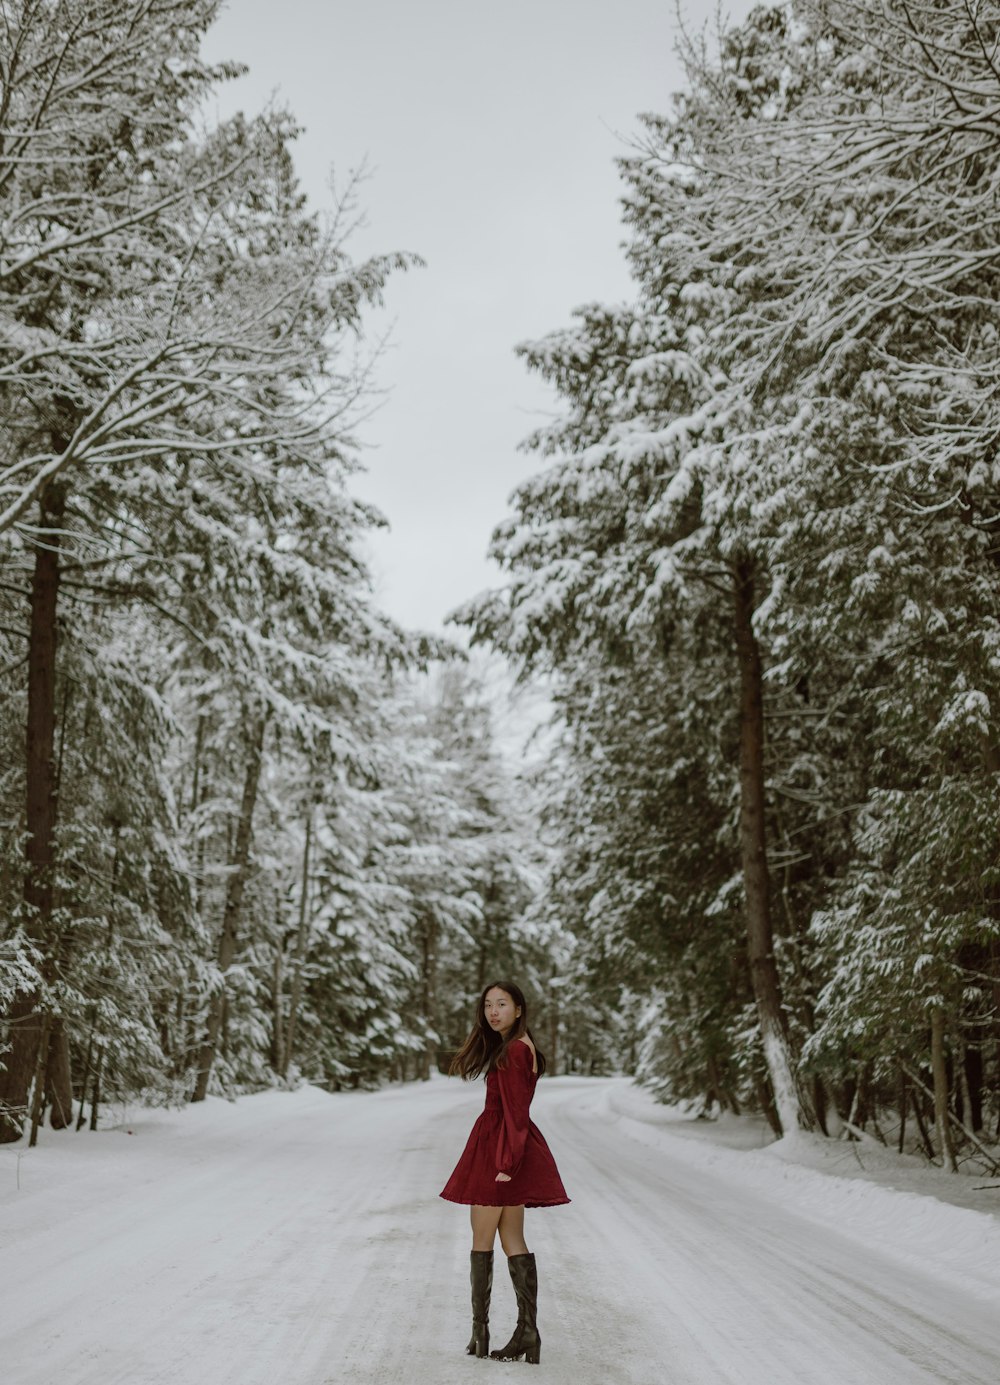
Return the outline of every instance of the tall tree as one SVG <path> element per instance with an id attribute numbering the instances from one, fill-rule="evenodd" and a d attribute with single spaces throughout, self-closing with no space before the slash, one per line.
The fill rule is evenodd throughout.
<path id="1" fill-rule="evenodd" d="M 71 603 L 76 629 L 101 639 L 108 629 L 93 613 L 115 610 L 152 621 L 159 655 L 174 637 L 168 665 L 143 669 L 160 696 L 177 686 L 177 665 L 212 683 L 217 704 L 253 708 L 245 758 L 259 772 L 259 728 L 268 714 L 304 741 L 348 752 L 351 690 L 343 671 L 362 648 L 371 656 L 405 658 L 407 641 L 373 609 L 355 536 L 379 518 L 347 495 L 352 421 L 366 381 L 355 347 L 364 304 L 378 297 L 387 274 L 410 258 L 390 255 L 354 265 L 344 245 L 344 226 L 307 214 L 286 148 L 295 131 L 287 117 L 231 121 L 202 141 L 192 139 L 192 117 L 212 75 L 197 59 L 197 41 L 216 8 L 208 4 L 78 5 L 26 6 L 9 64 L 10 153 L 20 137 L 17 119 L 32 111 L 39 136 L 4 170 L 6 244 L 22 249 L 3 269 L 0 312 L 8 325 L 0 387 L 15 405 L 0 484 L 11 576 L 33 573 L 27 685 L 25 936 L 43 956 L 35 987 L 19 997 L 0 1094 L 10 1113 L 5 1136 L 16 1139 L 35 1062 L 43 988 L 74 964 L 52 888 L 58 830 L 53 789 L 58 671 L 67 703 L 73 648 L 57 649 L 61 598 Z M 242 785 L 218 947 L 224 972 L 229 963 L 250 860 L 256 771 Z M 220 986 L 209 979 L 201 1071 L 211 1064 L 223 1016 Z M 115 121 L 94 104 L 106 69 L 124 89 Z M 139 31 L 145 55 L 124 80 L 116 45 L 129 49 Z M 54 49 L 49 10 L 66 22 Z M 41 523 L 24 523 L 35 502 Z M 73 100 L 86 114 L 72 124 Z M 64 904 L 80 906 L 74 886 Z"/>

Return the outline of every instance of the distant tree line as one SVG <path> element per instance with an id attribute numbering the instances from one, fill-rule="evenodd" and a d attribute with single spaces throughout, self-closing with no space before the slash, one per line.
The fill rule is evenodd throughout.
<path id="1" fill-rule="evenodd" d="M 478 681 L 443 643 L 401 631 L 373 603 L 361 545 L 380 517 L 351 496 L 355 424 L 370 402 L 371 353 L 362 340 L 364 310 L 414 257 L 397 253 L 356 262 L 346 250 L 355 190 L 328 220 L 307 209 L 291 165 L 296 123 L 281 110 L 200 130 L 206 95 L 238 69 L 205 66 L 198 47 L 218 5 L 211 0 L 0 0 L 0 809 L 0 1141 L 19 1139 L 26 1126 L 96 1123 L 104 1101 L 197 1099 L 305 1076 L 333 1087 L 424 1076 L 463 1035 L 481 978 L 512 970 L 544 997 L 564 946 L 563 933 L 525 921 L 540 862 L 529 811 L 492 743 L 488 705 Z"/>
<path id="2" fill-rule="evenodd" d="M 666 1094 L 734 1110 L 763 1109 L 779 1133 L 840 1123 L 920 1147 L 945 1164 L 998 1136 L 1000 1096 L 1000 10 L 987 0 L 799 0 L 759 10 L 711 43 L 685 39 L 688 84 L 665 116 L 648 115 L 621 166 L 634 301 L 582 308 L 569 328 L 520 348 L 527 365 L 554 386 L 564 410 L 527 441 L 543 465 L 518 491 L 492 545 L 506 585 L 458 613 L 477 638 L 550 675 L 565 734 L 548 792 L 548 833 L 560 844 L 546 905 L 583 937 L 580 965 L 607 1014 L 631 1014 L 637 1069 Z"/>

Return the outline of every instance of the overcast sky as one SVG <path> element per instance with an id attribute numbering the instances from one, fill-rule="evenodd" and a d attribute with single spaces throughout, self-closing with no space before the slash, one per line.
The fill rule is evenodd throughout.
<path id="1" fill-rule="evenodd" d="M 379 251 L 415 250 L 428 266 L 391 280 L 386 298 L 393 343 L 378 372 L 388 397 L 363 429 L 367 474 L 356 481 L 356 492 L 385 511 L 392 531 L 373 540 L 371 557 L 383 606 L 403 624 L 440 630 L 448 610 L 501 578 L 485 557 L 492 528 L 506 513 L 512 488 L 538 464 L 517 445 L 556 401 L 513 355 L 515 343 L 558 329 L 585 301 L 618 301 L 629 295 L 614 161 L 637 130 L 636 113 L 664 109 L 684 82 L 674 50 L 677 28 L 672 0 L 352 0 L 232 0 L 208 39 L 207 57 L 245 62 L 251 74 L 221 91 L 218 113 L 260 110 L 273 96 L 292 109 L 306 129 L 294 152 L 301 181 L 314 206 L 328 205 L 331 168 L 339 182 L 365 161 L 371 173 L 361 195 L 368 221 L 353 240 L 354 259 Z M 714 15 L 715 4 L 686 0 L 686 22 L 698 28 Z M 733 0 L 727 11 L 737 17 L 750 9 L 746 0 Z"/>

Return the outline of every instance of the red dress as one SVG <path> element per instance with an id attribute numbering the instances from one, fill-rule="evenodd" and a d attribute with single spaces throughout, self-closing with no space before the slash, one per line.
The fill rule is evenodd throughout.
<path id="1" fill-rule="evenodd" d="M 517 1039 L 507 1049 L 507 1068 L 490 1071 L 486 1079 L 486 1105 L 473 1128 L 461 1157 L 440 1196 L 448 1201 L 469 1205 L 542 1207 L 569 1203 L 551 1152 L 539 1130 L 529 1118 L 529 1109 L 537 1081 L 530 1046 Z M 510 1182 L 496 1182 L 497 1171 L 510 1174 Z"/>

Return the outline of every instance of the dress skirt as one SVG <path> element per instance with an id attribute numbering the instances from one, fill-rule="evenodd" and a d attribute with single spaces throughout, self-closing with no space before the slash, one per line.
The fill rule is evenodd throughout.
<path id="1" fill-rule="evenodd" d="M 440 1195 L 443 1199 L 466 1205 L 543 1207 L 565 1204 L 569 1202 L 553 1157 L 544 1138 L 528 1114 L 538 1075 L 532 1071 L 531 1047 L 517 1039 L 508 1048 L 506 1069 L 491 1070 L 486 1079 L 486 1107 L 473 1126 L 464 1151 Z M 497 1172 L 509 1173 L 511 1181 L 496 1181 Z"/>

